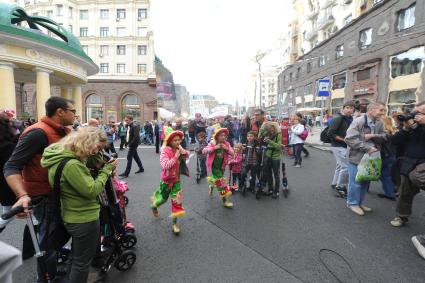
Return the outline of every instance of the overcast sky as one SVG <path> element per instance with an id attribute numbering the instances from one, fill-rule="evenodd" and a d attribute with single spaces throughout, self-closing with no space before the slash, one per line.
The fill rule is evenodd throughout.
<path id="1" fill-rule="evenodd" d="M 185 85 L 191 93 L 208 94 L 214 95 L 219 101 L 234 104 L 237 98 L 241 104 L 247 91 L 250 76 L 256 71 L 256 65 L 252 60 L 259 49 L 266 50 L 273 47 L 285 31 L 290 15 L 289 8 L 292 0 L 153 0 L 152 5 L 152 14 L 156 54 L 160 57 L 166 67 L 173 73 L 175 82 Z M 278 59 L 272 59 L 271 55 L 264 63 L 266 68 L 279 63 Z"/>

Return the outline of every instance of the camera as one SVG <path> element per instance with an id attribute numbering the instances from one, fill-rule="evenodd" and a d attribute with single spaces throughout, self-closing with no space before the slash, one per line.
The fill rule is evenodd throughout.
<path id="1" fill-rule="evenodd" d="M 419 112 L 415 111 L 409 113 L 405 113 L 397 115 L 397 119 L 401 122 L 405 122 L 411 120 L 413 120 L 414 119 L 416 115 L 420 114 Z"/>
<path id="2" fill-rule="evenodd" d="M 106 162 L 110 162 L 114 161 L 117 157 L 117 154 L 111 154 L 111 155 L 105 152 L 103 152 L 103 160 Z"/>

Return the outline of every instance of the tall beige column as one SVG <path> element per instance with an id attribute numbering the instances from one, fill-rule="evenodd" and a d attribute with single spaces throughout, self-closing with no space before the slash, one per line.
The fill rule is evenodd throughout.
<path id="1" fill-rule="evenodd" d="M 50 74 L 53 72 L 47 69 L 41 68 L 39 68 L 38 67 L 33 70 L 36 71 L 36 90 L 37 112 L 37 118 L 39 119 L 45 115 L 45 102 L 49 99 L 51 95 L 50 90 Z"/>
<path id="2" fill-rule="evenodd" d="M 11 63 L 7 62 L 0 61 L 0 98 L 1 96 L 0 103 L 0 109 L 14 109 L 16 112 L 16 97 L 15 90 L 14 71 L 15 65 Z"/>
<path id="3" fill-rule="evenodd" d="M 72 99 L 74 102 L 74 106 L 76 110 L 76 115 L 79 116 L 80 116 L 80 121 L 86 120 L 84 119 L 83 118 L 83 111 L 82 96 L 82 92 L 81 85 L 75 85 L 73 86 L 72 95 Z"/>
<path id="4" fill-rule="evenodd" d="M 68 85 L 65 85 L 61 86 L 61 97 L 68 99 L 70 98 L 69 95 L 69 87 Z"/>

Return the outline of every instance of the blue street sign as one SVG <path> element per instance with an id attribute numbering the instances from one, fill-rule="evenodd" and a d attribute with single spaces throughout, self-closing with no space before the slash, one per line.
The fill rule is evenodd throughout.
<path id="1" fill-rule="evenodd" d="M 319 81 L 318 79 L 317 96 L 318 97 L 329 97 L 330 95 L 330 79 L 320 79 Z"/>

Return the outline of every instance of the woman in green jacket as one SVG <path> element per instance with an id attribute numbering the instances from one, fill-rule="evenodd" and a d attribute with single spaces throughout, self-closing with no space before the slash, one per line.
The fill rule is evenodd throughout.
<path id="1" fill-rule="evenodd" d="M 90 172 L 86 165 L 87 159 L 99 155 L 100 151 L 107 145 L 107 139 L 105 133 L 98 128 L 90 127 L 85 127 L 67 136 L 57 143 L 53 144 L 45 149 L 41 163 L 43 167 L 48 168 L 49 182 L 53 188 L 54 182 L 54 177 L 58 166 L 64 158 L 71 158 L 64 166 L 60 180 L 60 190 L 61 212 L 62 217 L 65 227 L 72 238 L 72 248 L 73 260 L 69 277 L 71 283 L 82 283 L 87 282 L 90 264 L 96 252 L 96 248 L 98 245 L 100 228 L 99 219 L 100 206 L 97 200 L 98 195 L 103 191 L 108 177 L 116 167 L 116 162 L 103 164 L 96 179 L 91 176 Z"/>

